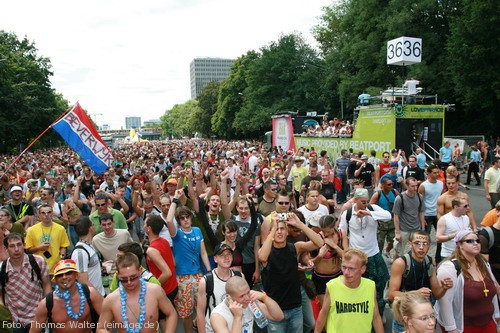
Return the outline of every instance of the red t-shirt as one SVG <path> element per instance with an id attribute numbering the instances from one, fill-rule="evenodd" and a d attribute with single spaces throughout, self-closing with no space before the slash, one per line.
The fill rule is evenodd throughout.
<path id="1" fill-rule="evenodd" d="M 170 245 L 166 239 L 160 237 L 160 238 L 151 241 L 149 248 L 150 247 L 158 250 L 170 269 L 172 273 L 172 275 L 162 286 L 164 290 L 167 294 L 171 293 L 178 285 L 177 281 L 173 254 Z M 149 269 L 153 275 L 157 278 L 161 275 L 161 271 L 146 255 L 146 261 Z"/>

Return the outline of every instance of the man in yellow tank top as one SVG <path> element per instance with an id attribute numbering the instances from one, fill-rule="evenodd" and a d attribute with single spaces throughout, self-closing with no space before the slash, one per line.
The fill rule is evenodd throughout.
<path id="1" fill-rule="evenodd" d="M 373 327 L 375 333 L 384 333 L 383 323 L 378 308 L 377 304 L 375 283 L 368 279 L 361 277 L 366 270 L 367 256 L 363 251 L 354 248 L 350 248 L 344 251 L 341 269 L 344 274 L 328 282 L 323 305 L 318 317 L 315 329 L 315 333 L 321 333 L 326 323 L 326 333 L 333 333 L 352 332 L 363 333 L 370 333 Z"/>

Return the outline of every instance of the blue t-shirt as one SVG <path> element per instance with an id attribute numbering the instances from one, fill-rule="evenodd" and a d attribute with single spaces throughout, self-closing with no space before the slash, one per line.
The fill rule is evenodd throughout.
<path id="1" fill-rule="evenodd" d="M 382 181 L 384 178 L 388 178 L 392 180 L 393 182 L 393 188 L 397 190 L 399 192 L 401 192 L 401 187 L 400 183 L 397 182 L 399 176 L 400 178 L 401 176 L 400 174 L 392 175 L 389 173 L 385 173 L 380 179 L 379 183 L 382 183 Z"/>
<path id="2" fill-rule="evenodd" d="M 189 275 L 196 274 L 201 272 L 201 244 L 203 241 L 203 236 L 201 230 L 197 227 L 192 227 L 191 232 L 185 232 L 178 228 L 176 235 L 172 238 L 174 246 L 173 246 L 176 265 L 176 271 L 177 275 Z"/>
<path id="3" fill-rule="evenodd" d="M 452 158 L 452 155 L 453 151 L 451 147 L 445 148 L 447 147 L 441 147 L 439 151 L 439 152 L 441 155 L 441 161 L 447 163 L 451 162 Z"/>

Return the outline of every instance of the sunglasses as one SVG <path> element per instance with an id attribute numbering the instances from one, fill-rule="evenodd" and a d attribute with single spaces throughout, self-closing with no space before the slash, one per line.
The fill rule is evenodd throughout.
<path id="1" fill-rule="evenodd" d="M 52 214 L 52 211 L 49 212 L 45 211 L 44 212 L 40 212 L 40 214 L 47 215 Z"/>
<path id="2" fill-rule="evenodd" d="M 429 246 L 429 243 L 427 242 L 414 241 L 416 242 L 411 242 L 415 245 L 419 247 L 425 247 Z"/>
<path id="3" fill-rule="evenodd" d="M 134 281 L 140 278 L 140 276 L 139 275 L 135 275 L 137 276 L 133 276 L 124 278 L 118 278 L 118 281 L 121 283 L 129 283 Z"/>
<path id="4" fill-rule="evenodd" d="M 98 203 L 94 204 L 98 207 L 106 206 L 107 204 L 106 203 L 100 204 L 96 204 Z"/>
<path id="5" fill-rule="evenodd" d="M 395 184 L 391 183 L 388 183 L 384 185 L 390 186 L 393 186 Z"/>
<path id="6" fill-rule="evenodd" d="M 289 202 L 282 202 L 278 201 L 278 204 L 281 205 L 287 205 L 291 203 Z"/>
<path id="7" fill-rule="evenodd" d="M 468 239 L 461 241 L 469 244 L 480 244 L 480 240 L 478 239 Z"/>

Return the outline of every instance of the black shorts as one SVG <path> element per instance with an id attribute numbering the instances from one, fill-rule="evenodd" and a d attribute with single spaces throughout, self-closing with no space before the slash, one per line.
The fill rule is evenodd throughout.
<path id="1" fill-rule="evenodd" d="M 317 294 L 322 295 L 326 294 L 326 284 L 331 280 L 341 275 L 342 275 L 342 271 L 340 269 L 337 273 L 330 275 L 328 275 L 320 274 L 313 270 L 312 275 L 312 280 L 314 283 L 316 288 Z"/>

